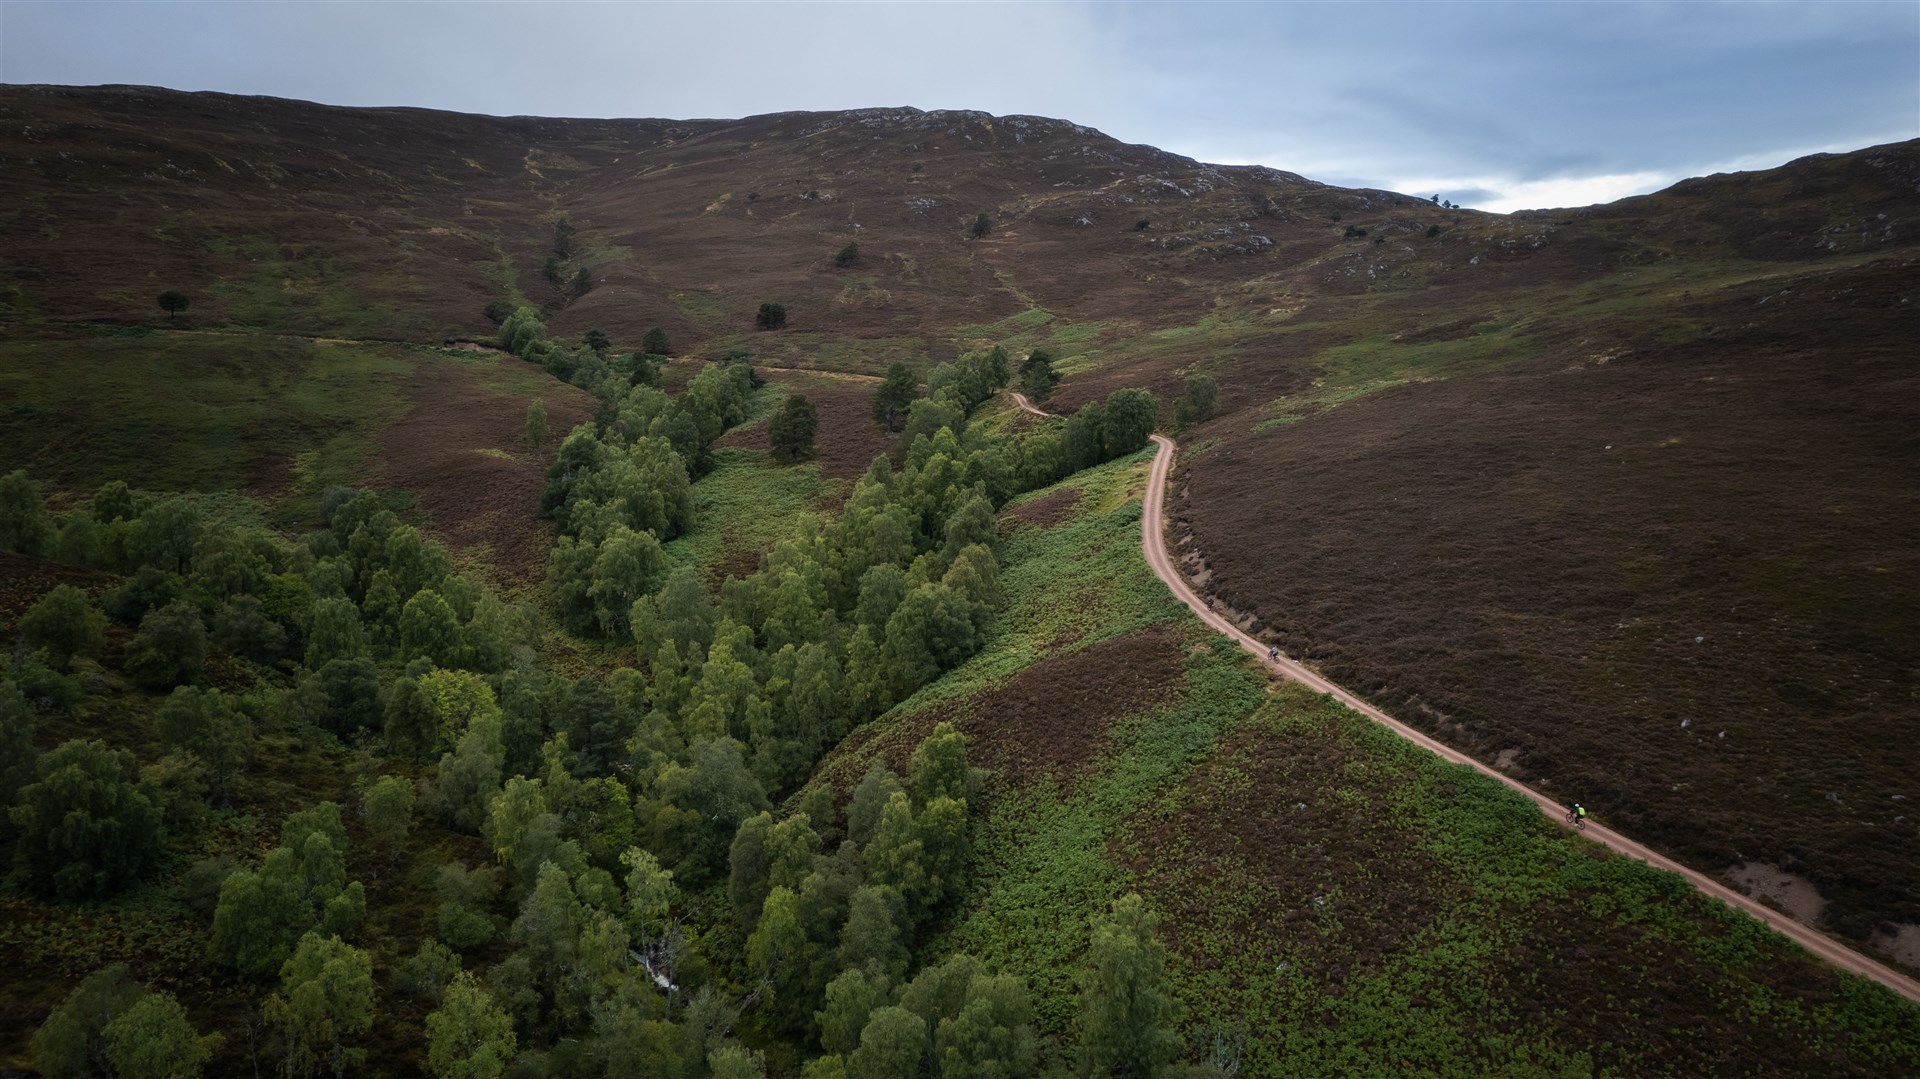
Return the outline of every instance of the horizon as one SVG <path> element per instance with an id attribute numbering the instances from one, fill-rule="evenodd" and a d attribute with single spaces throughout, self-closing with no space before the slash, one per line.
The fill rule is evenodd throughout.
<path id="1" fill-rule="evenodd" d="M 415 108 L 496 116 L 698 119 L 906 106 L 1054 117 L 1210 164 L 1267 166 L 1336 185 L 1433 195 L 1485 212 L 1583 207 L 1659 190 L 1688 177 L 1775 167 L 1811 154 L 1841 152 L 1920 137 L 1920 6 L 1872 3 L 1507 5 L 1503 4 L 915 4 L 529 5 L 215 4 L 191 2 L 0 5 L 0 83 L 61 85 L 142 85 L 358 107 Z"/>

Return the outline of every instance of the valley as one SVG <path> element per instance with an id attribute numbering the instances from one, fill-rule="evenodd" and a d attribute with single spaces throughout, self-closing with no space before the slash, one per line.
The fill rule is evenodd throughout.
<path id="1" fill-rule="evenodd" d="M 156 814 L 152 847 L 85 888 L 45 867 L 41 810 L 15 810 L 0 936 L 0 1068 L 49 1070 L 48 1016 L 99 969 L 177 1002 L 215 1075 L 256 1067 L 449 1075 L 454 1052 L 492 1061 L 475 1074 L 847 1075 L 923 1074 L 1902 1074 L 1920 1070 L 1912 927 L 1920 924 L 1920 822 L 1907 818 L 1916 710 L 1920 415 L 1915 415 L 1920 142 L 1821 156 L 1586 209 L 1490 215 L 1258 167 L 1204 165 L 1060 120 L 897 108 L 697 121 L 500 118 L 152 90 L 4 86 L 0 102 L 0 543 L 5 737 Z M 288 1018 L 306 957 L 361 968 L 374 1009 L 324 1038 Z M 310 860 L 276 943 L 255 955 L 237 918 L 299 851 Z M 1793 881 L 1799 924 L 1726 890 Z M 0 791 L 31 808 L 70 773 L 25 768 Z M 202 657 L 177 671 L 155 666 L 164 635 L 200 633 Z M 1578 799 L 1596 812 L 1589 843 L 1538 810 Z M 1153 1014 L 1117 1026 L 1107 1008 L 1132 992 Z M 795 398 L 815 422 L 791 457 Z M 1438 757 L 1375 724 L 1391 714 Z"/>

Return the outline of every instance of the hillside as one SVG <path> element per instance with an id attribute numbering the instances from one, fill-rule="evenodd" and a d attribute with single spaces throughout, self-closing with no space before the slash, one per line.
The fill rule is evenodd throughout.
<path id="1" fill-rule="evenodd" d="M 337 485 L 360 485 L 446 550 L 464 624 L 484 586 L 514 605 L 512 644 L 473 669 L 532 732 L 505 778 L 541 785 L 570 830 L 601 819 L 539 752 L 545 735 L 608 737 L 584 716 L 615 715 L 621 761 L 583 774 L 631 788 L 632 835 L 686 855 L 690 982 L 713 989 L 716 1054 L 731 1022 L 775 1074 L 797 1073 L 840 926 L 814 941 L 804 992 L 753 960 L 724 835 L 687 838 L 685 777 L 710 734 L 619 602 L 542 583 L 610 539 L 605 512 L 659 538 L 643 602 L 671 570 L 693 569 L 741 634 L 731 666 L 776 702 L 796 690 L 778 642 L 827 650 L 852 683 L 866 568 L 898 559 L 904 588 L 930 588 L 956 557 L 961 492 L 1046 489 L 1000 513 L 1002 594 L 970 568 L 953 587 L 1000 613 L 901 695 L 850 705 L 834 722 L 869 719 L 800 780 L 744 709 L 716 739 L 763 747 L 752 765 L 783 820 L 813 812 L 828 908 L 869 887 L 829 843 L 857 830 L 848 798 L 876 758 L 906 776 L 919 746 L 949 721 L 991 777 L 974 795 L 970 876 L 901 931 L 916 970 L 961 951 L 1026 981 L 1045 1060 L 1069 1056 L 1087 927 L 1130 890 L 1157 909 L 1187 1046 L 1239 1047 L 1254 1073 L 1357 1070 L 1883 1074 L 1915 1066 L 1913 1012 L 1720 910 L 1562 836 L 1494 786 L 1424 759 L 1316 697 L 1268 685 L 1155 589 L 1138 556 L 1138 458 L 1059 478 L 1019 450 L 1061 424 L 974 402 L 953 421 L 948 467 L 894 443 L 869 415 L 875 377 L 898 360 L 922 375 L 959 356 L 1046 350 L 1065 377 L 1046 407 L 1064 413 L 1125 387 L 1149 387 L 1182 449 L 1168 533 L 1197 585 L 1246 626 L 1408 721 L 1698 868 L 1761 890 L 1816 926 L 1920 971 L 1920 832 L 1905 779 L 1920 767 L 1920 555 L 1920 141 L 1805 159 L 1768 172 L 1702 178 L 1604 207 L 1497 215 L 1438 207 L 1414 193 L 1341 189 L 1268 168 L 1205 165 L 1055 119 L 893 109 L 689 121 L 498 118 L 154 90 L 0 86 L 0 475 L 22 468 L 63 522 L 102 515 L 103 482 L 198 495 L 195 512 L 245 534 L 279 578 L 304 577 L 362 607 L 381 708 L 412 691 L 396 602 L 368 587 L 384 556 L 335 521 Z M 221 1064 L 242 1067 L 233 1015 L 257 1015 L 262 982 L 202 970 L 212 903 L 196 863 L 264 855 L 286 814 L 387 767 L 434 790 L 434 753 L 399 753 L 377 723 L 318 732 L 302 718 L 326 652 L 246 659 L 232 640 L 211 652 L 207 679 L 239 695 L 279 762 L 171 852 L 156 878 L 102 909 L 17 900 L 0 953 L 31 974 L 0 1016 L 0 1066 L 12 1066 L 82 955 L 124 958 L 229 1039 Z M 385 994 L 432 919 L 434 866 L 489 857 L 472 821 L 425 820 L 404 867 L 372 858 L 359 822 L 346 864 L 376 898 L 362 942 Z M 140 619 L 114 621 L 79 703 L 39 719 L 39 742 L 98 736 L 153 765 L 158 700 L 120 669 Z M 101 603 L 143 581 L 138 528 L 91 571 L 10 554 L 3 632 L 63 581 Z M 680 495 L 571 511 L 566 486 L 613 459 L 560 439 L 582 422 L 632 458 L 681 462 Z M 554 342 L 612 338 L 579 377 L 495 350 L 491 302 L 535 309 Z M 816 461 L 781 467 L 768 454 L 770 414 L 793 391 L 820 409 Z M 615 1036 L 544 981 L 521 1044 Z M 417 1072 L 426 999 L 412 997 L 368 1037 Z M 488 912 L 504 935 L 467 958 L 505 963 L 504 933 L 539 868 L 502 854 L 512 893 Z M 1201 373 L 1219 384 L 1218 413 L 1182 430 L 1171 403 Z M 914 505 L 907 554 L 865 528 L 890 499 Z M 657 327 L 673 352 L 653 396 L 630 353 Z M 550 445 L 523 438 L 532 399 L 550 415 Z M 881 494 L 867 464 L 889 447 L 899 474 Z M 691 686 L 719 640 L 680 653 Z M 754 329 L 765 301 L 786 305 L 784 329 Z M 153 297 L 172 288 L 192 303 L 170 318 Z M 1236 1031 L 1219 1015 L 1286 1017 Z"/>

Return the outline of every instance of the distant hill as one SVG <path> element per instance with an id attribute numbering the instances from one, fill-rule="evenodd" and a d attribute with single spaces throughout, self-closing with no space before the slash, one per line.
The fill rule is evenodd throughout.
<path id="1" fill-rule="evenodd" d="M 1267 168 L 1206 165 L 1059 120 L 894 108 L 700 121 L 499 118 L 162 91 L 154 88 L 0 87 L 0 326 L 13 341 L 62 341 L 164 319 L 153 297 L 174 288 L 193 300 L 179 324 L 199 331 L 424 342 L 490 337 L 489 300 L 538 306 L 558 337 L 599 327 L 628 349 L 657 325 L 686 356 L 745 349 L 761 364 L 874 373 L 896 359 L 921 366 L 988 343 L 1050 351 L 1067 376 L 1052 407 L 1070 408 L 1123 385 L 1146 385 L 1168 402 L 1194 372 L 1219 380 L 1221 415 L 1187 433 L 1178 526 L 1210 588 L 1281 642 L 1403 715 L 1709 869 L 1760 863 L 1816 882 L 1829 928 L 1890 944 L 1899 925 L 1920 925 L 1919 791 L 1920 588 L 1920 141 L 1807 158 L 1767 172 L 1708 177 L 1602 207 L 1496 215 L 1438 207 L 1417 193 L 1343 189 Z M 768 299 L 787 305 L 788 329 L 756 334 L 752 314 Z"/>

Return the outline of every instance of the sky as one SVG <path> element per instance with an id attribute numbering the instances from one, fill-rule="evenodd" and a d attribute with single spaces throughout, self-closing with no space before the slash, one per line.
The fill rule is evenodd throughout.
<path id="1" fill-rule="evenodd" d="M 895 105 L 1055 116 L 1208 162 L 1267 165 L 1333 184 L 1385 188 L 1494 211 L 1593 204 L 1658 189 L 1688 176 L 1776 166 L 1797 157 L 1920 137 L 1920 2 L 1580 2 L 1456 2 L 914 3 L 318 2 L 0 1 L 0 83 L 141 84 L 286 97 L 343 105 L 403 105 L 505 115 L 704 118 Z"/>

